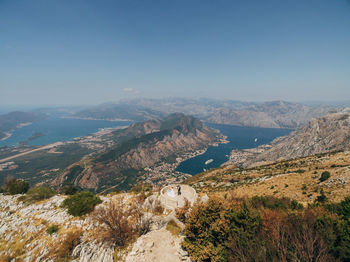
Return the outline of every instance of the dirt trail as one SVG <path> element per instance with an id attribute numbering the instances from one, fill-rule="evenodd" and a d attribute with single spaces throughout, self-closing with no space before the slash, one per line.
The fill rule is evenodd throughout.
<path id="1" fill-rule="evenodd" d="M 125 262 L 143 261 L 144 262 L 173 262 L 190 261 L 187 256 L 187 252 L 183 251 L 180 245 L 181 241 L 181 237 L 175 237 L 168 231 L 164 227 L 158 230 L 152 231 L 145 235 L 139 238 L 135 243 L 132 250 L 128 255 Z"/>

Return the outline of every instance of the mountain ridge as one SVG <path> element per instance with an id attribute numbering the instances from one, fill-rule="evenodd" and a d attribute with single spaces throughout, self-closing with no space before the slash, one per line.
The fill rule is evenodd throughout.
<path id="1" fill-rule="evenodd" d="M 52 184 L 56 186 L 62 185 L 68 183 L 72 183 L 83 188 L 89 188 L 97 191 L 104 190 L 109 187 L 118 187 L 121 189 L 126 189 L 136 183 L 141 176 L 145 174 L 145 168 L 151 168 L 163 161 L 168 162 L 179 161 L 179 157 L 184 154 L 198 150 L 203 150 L 210 144 L 219 142 L 220 135 L 215 131 L 207 127 L 200 121 L 192 117 L 181 114 L 173 114 L 162 120 L 154 119 L 139 123 L 134 124 L 128 128 L 115 132 L 116 139 L 120 138 L 115 147 L 91 158 L 85 158 L 81 161 L 73 165 L 55 179 Z"/>
<path id="2" fill-rule="evenodd" d="M 79 117 L 103 119 L 118 119 L 122 118 L 131 119 L 137 121 L 162 117 L 172 113 L 179 112 L 193 116 L 209 123 L 271 128 L 290 128 L 294 129 L 302 126 L 312 118 L 321 116 L 336 108 L 322 105 L 310 106 L 299 103 L 295 103 L 283 101 L 255 102 L 246 102 L 235 100 L 198 99 L 178 98 L 165 98 L 163 99 L 137 99 L 123 100 L 117 103 L 104 104 L 82 111 L 76 113 L 74 117 Z"/>
<path id="3" fill-rule="evenodd" d="M 233 164 L 246 167 L 261 164 L 274 162 L 323 153 L 338 151 L 350 150 L 350 109 L 344 109 L 344 110 L 326 115 L 318 118 L 314 118 L 308 122 L 305 126 L 296 130 L 289 135 L 277 138 L 268 145 L 263 145 L 255 149 L 247 150 L 236 150 L 231 153 L 230 160 L 225 164 Z"/>

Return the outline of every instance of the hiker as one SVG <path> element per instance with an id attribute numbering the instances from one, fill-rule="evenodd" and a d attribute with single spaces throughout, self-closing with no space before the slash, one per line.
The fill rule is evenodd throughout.
<path id="1" fill-rule="evenodd" d="M 181 186 L 179 185 L 177 186 L 178 194 L 179 195 L 181 195 Z"/>

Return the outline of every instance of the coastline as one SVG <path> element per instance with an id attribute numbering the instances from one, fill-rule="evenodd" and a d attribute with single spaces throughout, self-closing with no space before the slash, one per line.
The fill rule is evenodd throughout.
<path id="1" fill-rule="evenodd" d="M 6 132 L 2 132 L 5 134 L 5 137 L 1 138 L 0 141 L 4 141 L 11 137 L 14 131 L 16 131 L 16 130 L 26 126 L 28 126 L 32 124 L 32 122 L 24 122 L 26 123 L 21 123 L 17 125 L 15 129 L 10 130 Z"/>
<path id="2" fill-rule="evenodd" d="M 70 119 L 85 120 L 105 121 L 118 122 L 133 122 L 133 120 L 127 119 L 121 119 L 117 118 L 111 119 L 101 119 L 97 118 L 83 117 L 66 116 L 64 116 L 60 118 Z"/>
<path id="3" fill-rule="evenodd" d="M 8 132 L 4 132 L 5 136 L 4 137 L 0 139 L 0 141 L 3 141 L 11 137 L 12 135 L 12 133 Z"/>

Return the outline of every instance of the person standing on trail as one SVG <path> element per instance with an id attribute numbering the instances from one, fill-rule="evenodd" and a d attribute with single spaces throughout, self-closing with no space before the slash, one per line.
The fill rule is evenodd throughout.
<path id="1" fill-rule="evenodd" d="M 178 194 L 179 195 L 181 195 L 181 186 L 179 185 L 177 186 Z"/>

